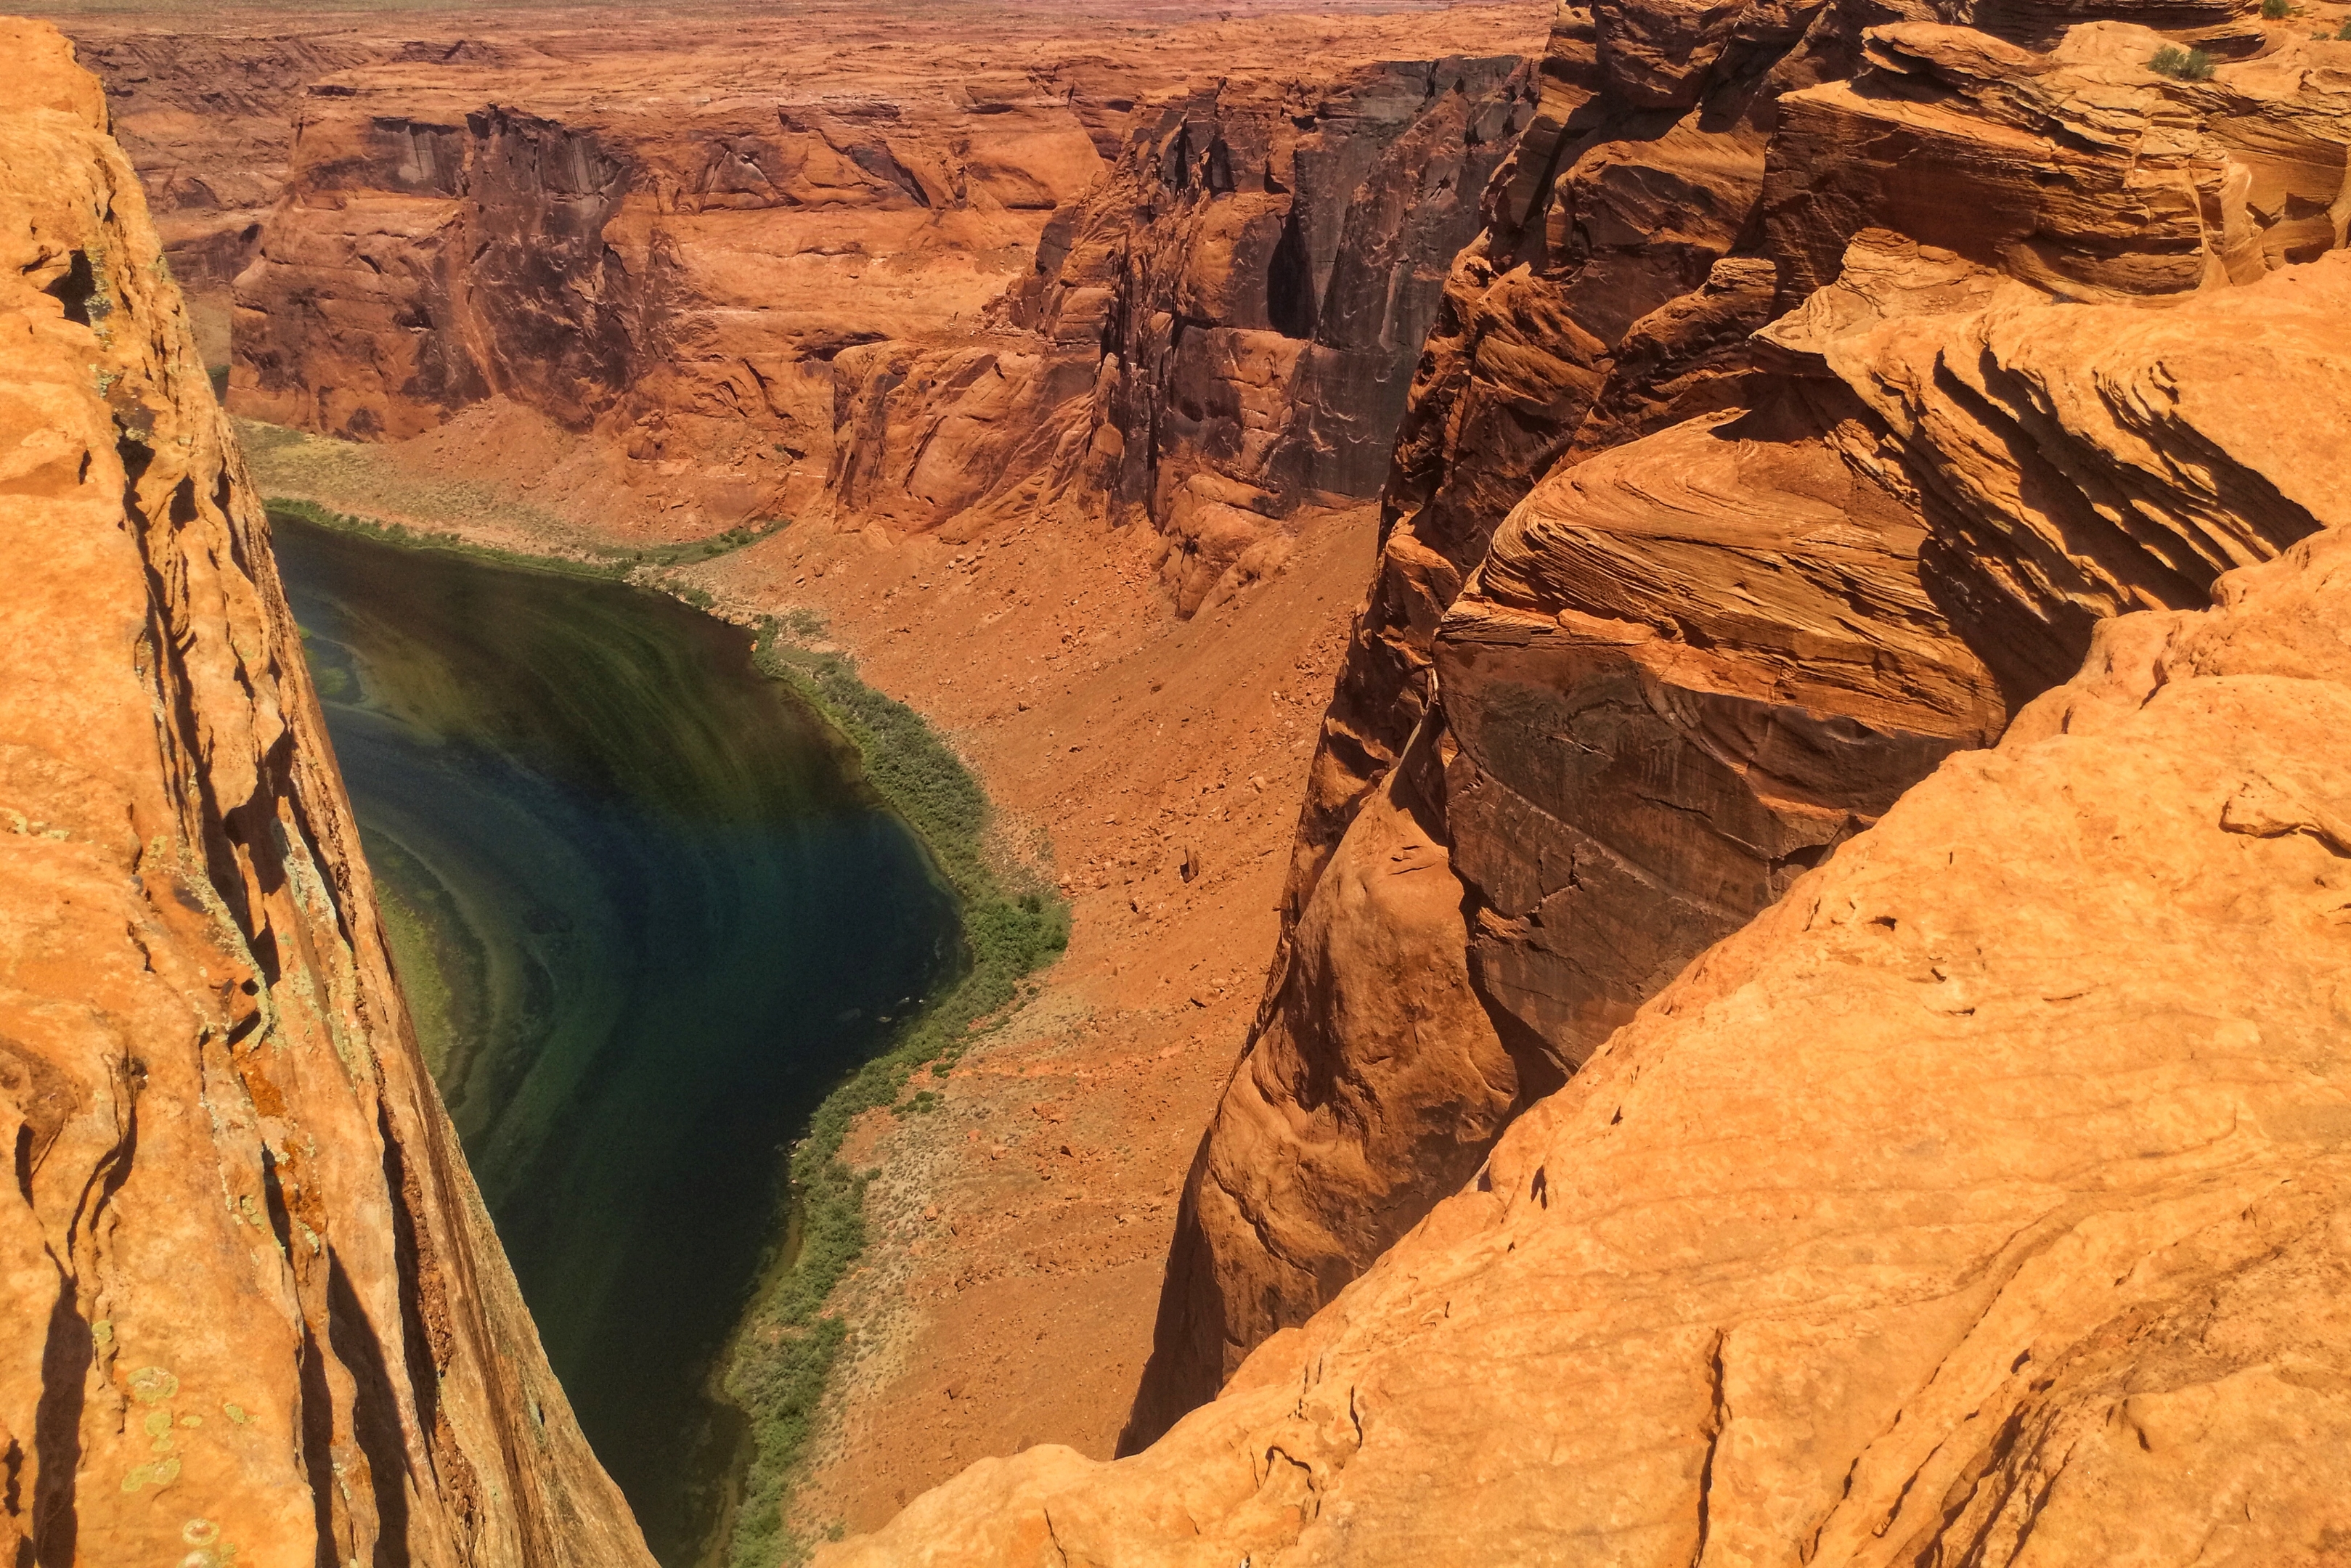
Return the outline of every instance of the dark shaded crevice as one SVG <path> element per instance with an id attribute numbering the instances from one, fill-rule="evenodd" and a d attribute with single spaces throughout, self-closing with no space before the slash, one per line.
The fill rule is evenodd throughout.
<path id="1" fill-rule="evenodd" d="M 898 187 L 921 208 L 928 211 L 934 205 L 918 177 L 885 148 L 858 142 L 848 150 L 848 156 L 858 167 Z"/>
<path id="2" fill-rule="evenodd" d="M 1114 1457 L 1124 1458 L 1143 1451 L 1193 1409 L 1216 1397 L 1220 1383 L 1223 1311 L 1216 1282 L 1214 1265 L 1197 1214 L 1199 1194 L 1208 1180 L 1211 1128 L 1198 1142 L 1184 1186 L 1156 1310 L 1152 1347 L 1127 1420 L 1117 1439 Z"/>
<path id="3" fill-rule="evenodd" d="M 43 291 L 60 301 L 67 320 L 86 327 L 95 327 L 97 319 L 105 315 L 90 258 L 86 251 L 78 249 L 73 252 L 67 272 L 49 284 Z"/>
<path id="4" fill-rule="evenodd" d="M 421 1185 L 408 1165 L 406 1151 L 396 1137 L 387 1109 L 378 1104 L 379 1131 L 383 1144 L 383 1171 L 387 1190 L 391 1196 L 395 1270 L 402 1315 L 403 1356 L 419 1432 L 433 1434 L 439 1421 L 439 1370 L 444 1358 L 437 1353 L 424 1313 L 425 1291 L 416 1216 L 423 1204 Z"/>
<path id="5" fill-rule="evenodd" d="M 1982 661 L 2011 716 L 2041 695 L 2071 679 L 2083 664 L 2098 616 L 2066 601 L 2051 607 L 2051 619 L 2042 620 L 2016 598 L 1989 590 L 1977 574 L 1971 557 L 1930 534 L 1918 549 L 1920 583 L 1928 599 L 1963 643 Z"/>
<path id="6" fill-rule="evenodd" d="M 334 1546 L 333 1496 L 338 1484 L 333 1458 L 333 1406 L 323 1357 L 311 1327 L 306 1302 L 301 1306 L 302 1328 L 298 1364 L 302 1461 L 311 1501 L 316 1538 L 314 1568 L 341 1568 Z M 276 1154 L 265 1144 L 262 1148 L 264 1198 L 268 1223 L 282 1254 L 290 1262 L 295 1257 L 290 1214 Z"/>
<path id="7" fill-rule="evenodd" d="M 1528 1108 L 1563 1087 L 1574 1071 L 1551 1042 L 1494 994 L 1488 977 L 1485 946 L 1473 940 L 1468 944 L 1467 955 L 1470 988 L 1515 1070 L 1516 1086 L 1512 1103 L 1496 1136 Z M 1461 912 L 1467 931 L 1477 931 L 1477 915 L 1484 903 L 1466 883 Z"/>
<path id="8" fill-rule="evenodd" d="M 79 1430 L 89 1374 L 97 1354 L 91 1327 L 78 1304 L 78 1281 L 64 1260 L 44 1247 L 58 1280 L 43 1348 L 40 1396 L 36 1406 L 33 1441 L 39 1466 L 32 1512 L 32 1556 L 40 1568 L 68 1568 L 78 1562 L 78 1528 L 76 1485 L 81 1455 Z M 146 1080 L 144 1064 L 133 1057 L 123 1060 L 119 1087 L 123 1105 L 120 1139 L 104 1155 L 78 1201 L 68 1228 L 68 1237 L 93 1238 L 97 1218 L 127 1180 L 136 1156 L 139 1137 L 137 1100 Z"/>
<path id="9" fill-rule="evenodd" d="M 89 1327 L 77 1309 L 75 1282 L 59 1265 L 57 1292 L 52 1302 L 43 1351 L 40 1395 L 36 1407 L 34 1446 L 38 1463 L 30 1535 L 33 1559 L 41 1568 L 68 1568 L 78 1561 L 78 1519 L 75 1485 L 80 1459 L 79 1427 L 89 1371 L 94 1360 L 94 1343 Z"/>
<path id="10" fill-rule="evenodd" d="M 337 1255 L 329 1250 L 329 1339 L 336 1357 L 354 1380 L 352 1431 L 367 1463 L 375 1516 L 375 1536 L 371 1556 L 373 1568 L 408 1568 L 407 1458 L 401 1413 L 381 1343 Z"/>
<path id="11" fill-rule="evenodd" d="M 1284 336 L 1295 339 L 1311 339 L 1317 320 L 1311 267 L 1296 204 L 1292 204 L 1269 265 L 1267 286 L 1267 312 L 1270 327 Z"/>
<path id="12" fill-rule="evenodd" d="M 1724 1349 L 1726 1334 L 1717 1330 L 1708 1357 L 1710 1403 L 1705 1431 L 1706 1449 L 1698 1481 L 1698 1538 L 1690 1561 L 1690 1568 L 1700 1568 L 1710 1539 L 1711 1491 L 1719 1444 L 1728 1418 L 1725 1387 Z"/>
<path id="13" fill-rule="evenodd" d="M 313 1568 L 339 1568 L 333 1543 L 332 1495 L 336 1483 L 332 1457 L 332 1409 L 323 1358 L 306 1318 L 298 1361 L 300 1400 L 300 1437 L 303 1466 L 311 1500 L 316 1541 Z"/>
<path id="14" fill-rule="evenodd" d="M 22 1518 L 24 1510 L 22 1486 L 26 1455 L 20 1443 L 11 1437 L 0 1455 L 0 1510 L 12 1519 Z M 33 1568 L 32 1543 L 20 1536 L 15 1553 L 13 1568 Z"/>

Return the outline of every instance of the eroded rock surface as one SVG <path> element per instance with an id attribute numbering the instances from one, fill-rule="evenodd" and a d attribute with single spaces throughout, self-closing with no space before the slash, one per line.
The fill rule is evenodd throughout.
<path id="1" fill-rule="evenodd" d="M 308 81 L 400 53 L 401 42 L 361 30 L 349 22 L 245 33 L 231 27 L 207 33 L 183 17 L 171 30 L 78 18 L 72 24 L 79 61 L 105 83 L 114 133 L 137 170 L 167 258 L 183 289 L 207 295 L 222 291 L 256 256 L 263 223 L 283 192 L 301 91 Z"/>
<path id="2" fill-rule="evenodd" d="M 1447 264 L 1478 227 L 1477 196 L 1532 113 L 1521 6 L 1472 6 L 1404 16 L 1186 20 L 1165 6 L 1143 32 L 1008 12 L 1000 39 L 976 43 L 962 11 L 888 34 L 841 16 L 678 38 L 512 31 L 491 55 L 409 53 L 318 79 L 302 97 L 285 192 L 239 284 L 231 405 L 254 416 L 339 436 L 400 441 L 511 413 L 560 427 L 571 445 L 534 500 L 567 514 L 602 510 L 635 530 L 685 537 L 775 515 L 967 537 L 1003 518 L 1148 515 L 1172 539 L 1165 570 L 1185 614 L 1217 588 L 1268 570 L 1288 547 L 1281 521 L 1305 499 L 1374 494 Z"/>
<path id="3" fill-rule="evenodd" d="M 1541 110 L 1486 193 L 1487 230 L 1456 263 L 1396 447 L 1383 560 L 1327 719 L 1293 857 L 1285 938 L 1252 1045 L 1196 1164 L 1129 1444 L 1139 1445 L 1212 1392 L 1270 1333 L 1304 1321 L 1399 1228 L 1455 1186 L 1463 1148 L 1418 1167 L 1365 1127 L 1408 1124 L 1437 1101 L 1387 1100 L 1379 1118 L 1328 1119 L 1331 1089 L 1375 1061 L 1400 1084 L 1446 1082 L 1501 1055 L 1512 1067 L 1465 1147 L 1548 1092 L 1698 954 L 1742 925 L 1949 753 L 1996 739 L 2011 713 L 2078 667 L 2096 624 L 2131 610 L 2198 604 L 2213 580 L 2343 519 L 2331 476 L 2344 392 L 2340 299 L 2351 47 L 2295 22 L 2125 10 L 2064 23 L 2013 9 L 1952 20 L 1836 4 L 1708 16 L 1638 7 L 1562 10 L 1541 68 Z M 1334 1030 L 1306 941 L 1332 944 L 1325 883 L 1363 804 L 1411 738 L 1444 766 L 1418 819 L 1464 890 L 1456 936 L 1482 1012 L 1448 1030 L 1381 1023 Z M 2193 44 L 2223 57 L 2210 81 L 2176 81 L 2148 68 L 2158 48 Z"/>
<path id="4" fill-rule="evenodd" d="M 1563 1088 L 1516 1119 L 1476 1175 L 1311 1322 L 1262 1345 L 1219 1396 L 1138 1457 L 1102 1466 L 1051 1447 L 976 1465 L 872 1537 L 825 1551 L 826 1568 L 886 1564 L 1771 1563 L 2325 1562 L 2340 1553 L 2351 1434 L 2351 1059 L 2344 1051 L 2351 779 L 2336 739 L 2351 718 L 2351 655 L 2338 632 L 2351 588 L 2351 539 L 2333 529 L 2217 580 L 2212 610 L 2140 612 L 2099 622 L 2081 674 L 2023 709 L 1996 749 L 1959 753 L 1643 1008 Z M 1387 838 L 1386 784 L 1357 820 Z M 1352 831 L 1323 883 L 1346 876 Z"/>
<path id="5" fill-rule="evenodd" d="M 266 522 L 206 378 L 131 165 L 109 137 L 101 90 L 47 25 L 3 21 L 13 77 L 0 142 L 0 525 L 11 541 L 0 606 L 12 659 L 0 703 L 0 1125 L 16 1154 L 0 1228 L 9 1330 L 0 1340 L 0 1449 L 7 1456 L 0 1552 L 38 1563 L 650 1564 L 634 1523 L 572 1422 L 420 1057 L 391 973 L 356 831 L 269 552 Z"/>

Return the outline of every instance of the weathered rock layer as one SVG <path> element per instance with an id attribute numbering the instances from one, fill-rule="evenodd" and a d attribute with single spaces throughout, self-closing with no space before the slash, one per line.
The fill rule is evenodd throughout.
<path id="1" fill-rule="evenodd" d="M 1770 1563 L 2325 1562 L 2341 1553 L 2351 1425 L 2351 1061 L 2343 1050 L 2351 775 L 2334 739 L 2351 720 L 2351 658 L 2338 632 L 2351 583 L 2351 541 L 2335 528 L 2218 580 L 2210 611 L 2142 612 L 2100 622 L 2082 674 L 2022 710 L 1997 748 L 1958 754 L 1658 995 L 1502 1135 L 1476 1174 L 1309 1322 L 1262 1344 L 1222 1394 L 1140 1455 L 1105 1467 L 1053 1448 L 979 1464 L 825 1564 Z M 1387 808 L 1408 757 L 1357 818 L 1383 844 L 1399 841 Z M 2351 267 L 2276 282 L 2345 300 Z M 1353 829 L 1322 881 L 1349 880 Z"/>
<path id="2" fill-rule="evenodd" d="M 649 1564 L 634 1522 L 571 1421 L 420 1057 L 390 970 L 357 835 L 269 552 L 266 523 L 207 381 L 131 166 L 109 137 L 100 89 L 45 24 L 0 23 L 16 76 L 0 129 L 0 523 L 11 543 L 0 608 L 13 659 L 0 709 L 0 1109 L 15 1176 L 0 1214 L 0 1269 L 15 1328 L 0 1339 L 0 1552 L 39 1563 Z"/>
<path id="3" fill-rule="evenodd" d="M 2216 577 L 2345 519 L 2330 475 L 2334 423 L 2279 413 L 2341 396 L 2340 265 L 2351 132 L 2351 47 L 2293 25 L 2117 12 L 2076 25 L 2007 11 L 1962 26 L 1845 4 L 1724 14 L 1728 32 L 1686 36 L 1681 16 L 1643 7 L 1563 10 L 1541 71 L 1541 110 L 1487 192 L 1488 229 L 1458 262 L 1420 369 L 1388 486 L 1384 555 L 1328 718 L 1293 860 L 1286 937 L 1254 1039 L 1196 1165 L 1130 1442 L 1143 1442 L 1214 1390 L 1266 1335 L 1304 1319 L 1448 1190 L 1509 1119 L 1554 1086 L 1690 960 L 1742 925 L 1949 753 L 1996 739 L 2011 713 L 2076 669 L 2099 622 L 2132 610 L 2198 604 Z M 1348 834 L 1412 737 L 1423 777 L 1400 784 L 1460 905 L 1416 931 L 1428 950 L 1456 952 L 1476 1009 L 1437 1029 L 1397 1009 L 1332 1027 L 1333 956 L 1378 946 L 1351 930 Z M 2158 48 L 2198 43 L 2243 57 L 2200 81 L 2150 70 Z M 1400 1087 L 1357 1114 L 1334 1092 L 1374 1065 Z M 1400 1134 L 1430 1116 L 1451 1130 L 1435 1153 Z M 1445 1089 L 1467 1074 L 1483 1082 L 1474 1110 Z"/>
<path id="4" fill-rule="evenodd" d="M 956 43 L 843 48 L 819 26 L 789 32 L 775 53 L 517 35 L 493 51 L 388 59 L 321 78 L 302 95 L 285 190 L 239 282 L 232 405 L 257 417 L 341 436 L 397 441 L 512 407 L 572 433 L 576 448 L 543 491 L 672 534 L 711 532 L 757 516 L 828 517 L 837 527 L 974 532 L 1002 517 L 1148 514 L 1172 538 L 1165 573 L 1186 613 L 1217 587 L 1267 570 L 1286 546 L 1280 520 L 1305 498 L 1374 494 L 1448 260 L 1477 231 L 1476 198 L 1534 109 L 1528 74 L 1509 53 L 1382 62 L 1379 49 L 1511 41 L 1521 14 L 1466 6 L 1421 18 L 1269 18 L 1172 27 L 1151 48 L 1019 24 L 998 49 Z"/>

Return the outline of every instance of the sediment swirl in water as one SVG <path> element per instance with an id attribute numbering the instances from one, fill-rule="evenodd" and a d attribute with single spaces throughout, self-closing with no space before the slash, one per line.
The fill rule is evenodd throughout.
<path id="1" fill-rule="evenodd" d="M 877 810 L 819 723 L 752 670 L 747 636 L 663 597 L 611 584 L 392 547 L 277 518 L 277 557 L 307 641 L 420 1034 L 549 1353 L 588 1433 L 667 1563 L 690 1556 L 727 1462 L 713 1445 L 706 1372 L 754 1278 L 775 1217 L 780 1149 L 841 1071 L 872 1051 L 954 962 L 956 910 L 903 823 Z"/>

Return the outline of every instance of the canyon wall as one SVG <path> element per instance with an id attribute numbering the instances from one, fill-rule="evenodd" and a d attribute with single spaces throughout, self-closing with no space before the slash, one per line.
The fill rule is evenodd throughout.
<path id="1" fill-rule="evenodd" d="M 1530 73 L 1514 57 L 1381 63 L 1322 78 L 1226 78 L 1137 113 L 1125 148 L 1084 201 L 1057 213 L 1041 235 L 1032 271 L 991 312 L 1014 336 L 977 349 L 886 346 L 857 355 L 833 487 L 841 507 L 906 528 L 950 527 L 958 538 L 1039 510 L 1117 521 L 1144 516 L 1167 537 L 1163 570 L 1179 614 L 1192 614 L 1209 593 L 1265 573 L 1287 546 L 1281 521 L 1303 502 L 1376 495 L 1422 339 L 1437 306 L 1447 258 L 1476 232 L 1476 197 L 1533 111 Z"/>
<path id="2" fill-rule="evenodd" d="M 1740 928 L 1950 754 L 1995 740 L 2013 711 L 2078 666 L 2100 622 L 2132 610 L 2199 604 L 2215 579 L 2342 519 L 2325 439 L 2279 410 L 2339 395 L 2338 337 L 2303 269 L 2340 245 L 2350 213 L 2351 45 L 2236 12 L 1984 10 L 1975 28 L 1857 0 L 1692 14 L 1638 5 L 1562 10 L 1541 68 L 1541 110 L 1486 193 L 1487 229 L 1458 261 L 1419 369 L 1386 491 L 1384 555 L 1322 734 L 1265 1006 L 1191 1173 L 1130 1448 L 1209 1396 L 1267 1335 L 1303 1322 L 1479 1166 L 1491 1142 L 1706 948 Z M 2158 47 L 2195 45 L 2222 58 L 2210 80 L 2176 81 L 2147 68 Z"/>
<path id="3" fill-rule="evenodd" d="M 1102 1465 L 1051 1446 L 975 1465 L 871 1537 L 820 1552 L 820 1568 L 895 1564 L 1609 1564 L 2274 1563 L 2333 1562 L 2351 1524 L 2351 1059 L 2345 1047 L 2351 664 L 2340 630 L 2351 585 L 2351 536 L 2338 527 L 2216 580 L 2210 610 L 2134 612 L 2094 626 L 2082 673 L 2019 712 L 1997 748 L 1958 754 L 1649 1002 L 1558 1091 L 1516 1119 L 1468 1181 L 1311 1321 L 1263 1343 L 1218 1397 L 1135 1458 Z M 2351 258 L 2330 258 L 2241 291 L 2236 327 L 2273 316 L 2283 341 L 2351 308 Z M 2351 392 L 2341 354 L 2294 399 L 2339 446 Z"/>
<path id="4" fill-rule="evenodd" d="M 1502 7 L 1466 7 L 1412 17 L 1264 19 L 1171 27 L 1154 47 L 1016 35 L 960 75 L 806 36 L 755 58 L 710 46 L 510 36 L 493 52 L 386 60 L 319 78 L 301 96 L 285 191 L 237 287 L 231 406 L 258 418 L 350 438 L 400 442 L 517 408 L 569 434 L 567 455 L 540 487 L 548 505 L 669 538 L 777 515 L 967 537 L 1004 517 L 1147 516 L 1170 535 L 1166 576 L 1186 614 L 1216 587 L 1269 570 L 1301 501 L 1374 495 L 1450 257 L 1478 231 L 1477 196 L 1535 109 L 1531 73 L 1510 54 L 1383 60 L 1378 50 L 1511 39 L 1525 18 Z"/>
<path id="5" fill-rule="evenodd" d="M 114 134 L 137 171 L 166 256 L 183 290 L 209 295 L 223 291 L 256 255 L 262 225 L 285 188 L 298 100 L 308 81 L 398 53 L 402 45 L 361 33 L 347 22 L 260 32 L 208 34 L 183 25 L 170 29 L 76 25 L 78 59 L 105 83 Z"/>
<path id="6" fill-rule="evenodd" d="M 17 76 L 0 125 L 0 522 L 12 542 L 0 607 L 13 656 L 0 716 L 0 1106 L 15 1172 L 0 1228 L 12 1329 L 0 1342 L 0 1553 L 26 1563 L 341 1563 L 649 1565 L 635 1523 L 572 1422 L 420 1057 L 392 974 L 356 831 L 269 551 L 266 523 L 204 370 L 132 167 L 110 138 L 101 90 L 51 27 L 0 21 Z"/>

